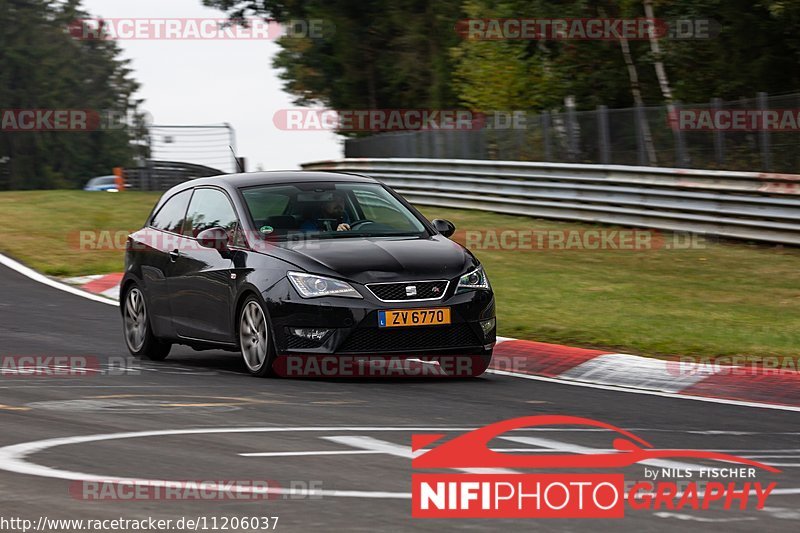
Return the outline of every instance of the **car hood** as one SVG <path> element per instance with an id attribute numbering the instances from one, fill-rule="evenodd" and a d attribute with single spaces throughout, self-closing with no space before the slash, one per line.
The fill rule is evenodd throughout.
<path id="1" fill-rule="evenodd" d="M 346 278 L 362 284 L 387 281 L 445 279 L 455 278 L 478 264 L 474 256 L 458 244 L 439 235 L 427 238 L 407 237 L 337 238 L 308 241 L 303 243 L 276 243 L 268 253 L 295 265 L 308 272 Z"/>

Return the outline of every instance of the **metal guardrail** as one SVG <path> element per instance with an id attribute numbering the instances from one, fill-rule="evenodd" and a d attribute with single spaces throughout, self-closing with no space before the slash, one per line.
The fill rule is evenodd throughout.
<path id="1" fill-rule="evenodd" d="M 132 189 L 146 191 L 165 191 L 176 185 L 191 179 L 221 175 L 222 171 L 201 165 L 182 162 L 162 161 L 149 160 L 144 167 L 125 169 L 126 184 Z"/>
<path id="2" fill-rule="evenodd" d="M 365 174 L 385 182 L 413 203 L 444 207 L 474 209 L 510 214 L 698 233 L 734 238 L 800 245 L 800 175 L 694 170 L 647 167 L 437 159 L 344 159 L 303 164 L 305 170 L 324 170 Z"/>

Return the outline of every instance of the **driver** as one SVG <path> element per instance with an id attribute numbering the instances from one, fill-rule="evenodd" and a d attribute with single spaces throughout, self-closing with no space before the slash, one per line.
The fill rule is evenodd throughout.
<path id="1" fill-rule="evenodd" d="M 345 197 L 341 192 L 334 192 L 329 200 L 322 206 L 322 213 L 318 220 L 308 220 L 302 224 L 300 229 L 303 231 L 313 231 L 319 229 L 323 231 L 331 231 L 333 228 L 326 227 L 326 222 L 333 220 L 336 227 L 336 231 L 348 231 L 351 229 L 348 223 L 348 218 L 345 207 L 346 202 Z"/>

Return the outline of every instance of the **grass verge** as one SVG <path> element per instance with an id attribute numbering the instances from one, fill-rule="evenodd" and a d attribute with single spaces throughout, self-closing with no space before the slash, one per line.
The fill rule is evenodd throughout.
<path id="1" fill-rule="evenodd" d="M 24 191 L 0 193 L 0 252 L 7 254 L 39 271 L 51 276 L 74 276 L 103 273 L 120 272 L 123 268 L 123 253 L 112 246 L 105 246 L 98 250 L 81 249 L 80 232 L 84 231 L 90 234 L 100 231 L 111 237 L 140 228 L 159 197 L 160 193 L 127 192 L 118 194 L 101 192 L 59 191 Z"/>
<path id="2" fill-rule="evenodd" d="M 670 243 L 685 244 L 685 236 L 665 234 L 655 238 L 650 249 L 631 250 L 607 249 L 561 249 L 557 239 L 553 249 L 519 251 L 512 249 L 526 231 L 552 232 L 555 237 L 596 229 L 612 232 L 615 228 L 486 213 L 425 207 L 423 211 L 428 218 L 448 218 L 461 228 L 477 233 L 477 237 L 458 233 L 456 238 L 469 246 L 484 264 L 497 296 L 499 334 L 511 337 L 591 347 L 648 355 L 727 356 L 742 355 L 756 359 L 766 356 L 800 357 L 800 249 L 735 242 L 697 242 L 689 249 L 666 249 Z M 510 231 L 511 239 L 502 247 L 502 231 Z"/>

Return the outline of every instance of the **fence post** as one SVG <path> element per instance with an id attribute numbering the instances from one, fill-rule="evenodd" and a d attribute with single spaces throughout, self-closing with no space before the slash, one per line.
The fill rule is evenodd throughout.
<path id="1" fill-rule="evenodd" d="M 714 141 L 715 157 L 717 164 L 721 167 L 725 165 L 725 150 L 724 133 L 719 129 L 715 129 L 714 134 Z M 718 116 L 722 108 L 722 102 L 720 98 L 712 98 L 711 102 L 711 106 L 714 116 Z"/>
<path id="2" fill-rule="evenodd" d="M 8 190 L 10 189 L 11 164 L 10 166 L 11 156 L 2 156 L 0 159 L 0 190 Z"/>
<path id="3" fill-rule="evenodd" d="M 458 136 L 459 144 L 459 159 L 471 159 L 476 156 L 471 152 L 470 147 L 470 142 L 474 134 L 474 130 L 470 129 L 459 132 L 459 138 Z"/>
<path id="4" fill-rule="evenodd" d="M 542 116 L 542 128 L 543 140 L 544 148 L 545 160 L 549 162 L 553 160 L 552 156 L 551 135 L 551 115 L 549 111 L 543 111 Z"/>
<path id="5" fill-rule="evenodd" d="M 154 186 L 153 179 L 153 164 L 152 160 L 148 159 L 146 163 L 142 173 L 144 185 L 143 190 L 147 191 L 151 191 L 156 190 L 152 187 Z"/>
<path id="6" fill-rule="evenodd" d="M 761 154 L 762 166 L 762 170 L 768 172 L 772 171 L 770 136 L 768 131 L 763 127 L 765 124 L 764 115 L 768 108 L 767 92 L 759 92 L 757 96 L 758 107 L 761 112 L 761 127 L 758 134 Z"/>
<path id="7" fill-rule="evenodd" d="M 673 125 L 672 129 L 674 138 L 676 162 L 676 167 L 681 168 L 690 167 L 690 162 L 685 142 L 684 133 L 680 127 L 678 119 L 672 123 Z M 677 118 L 680 117 L 681 107 L 681 101 L 675 101 L 674 103 L 667 106 L 668 113 Z"/>
<path id="8" fill-rule="evenodd" d="M 457 131 L 450 129 L 452 130 L 444 130 L 445 140 L 445 151 L 444 158 L 449 159 L 457 159 L 457 156 L 455 148 L 457 145 L 455 135 Z"/>
<path id="9" fill-rule="evenodd" d="M 649 159 L 646 154 L 646 144 L 643 123 L 644 118 L 643 115 L 643 108 L 638 103 L 634 109 L 634 120 L 636 132 L 637 148 L 637 160 L 639 166 L 645 166 L 649 165 Z"/>
<path id="10" fill-rule="evenodd" d="M 413 131 L 409 133 L 410 137 L 411 145 L 411 158 L 421 158 L 420 146 L 420 131 Z"/>
<path id="11" fill-rule="evenodd" d="M 518 127 L 517 121 L 512 121 L 513 134 L 515 141 L 514 140 L 515 159 L 520 161 L 525 160 L 524 153 L 527 122 L 527 113 L 525 117 L 524 127 Z"/>
<path id="12" fill-rule="evenodd" d="M 436 159 L 440 159 L 445 157 L 442 155 L 443 147 L 443 139 L 441 134 L 441 130 L 433 130 L 431 131 L 433 142 L 433 149 L 434 147 L 433 158 Z"/>
<path id="13" fill-rule="evenodd" d="M 608 166 L 611 162 L 610 149 L 610 136 L 608 116 L 608 108 L 604 105 L 597 106 L 598 130 L 598 147 L 601 163 Z"/>
<path id="14" fill-rule="evenodd" d="M 566 121 L 567 135 L 568 157 L 571 162 L 575 162 L 577 158 L 578 147 L 577 146 L 577 122 L 575 112 L 575 104 L 574 97 L 570 96 L 565 99 L 566 109 Z"/>

